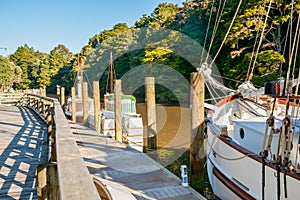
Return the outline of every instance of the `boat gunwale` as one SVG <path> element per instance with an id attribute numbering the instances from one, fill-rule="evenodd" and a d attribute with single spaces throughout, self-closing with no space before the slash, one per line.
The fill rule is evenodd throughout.
<path id="1" fill-rule="evenodd" d="M 215 126 L 210 122 L 207 123 L 207 128 L 211 130 L 210 132 L 216 137 L 224 143 L 229 146 L 248 157 L 262 164 L 262 158 L 257 154 L 243 147 L 235 142 L 228 136 L 229 137 L 222 136 L 214 131 L 212 127 L 210 126 Z M 300 181 L 300 175 L 295 172 L 290 172 L 288 169 L 285 174 L 295 179 Z M 265 166 L 266 166 L 275 170 L 277 165 L 273 164 L 270 160 L 266 159 L 265 160 Z M 285 173 L 285 171 L 281 165 L 280 169 L 280 173 Z M 214 144 L 210 144 L 208 145 L 212 145 Z M 212 147 L 211 147 L 212 149 L 214 148 Z"/>

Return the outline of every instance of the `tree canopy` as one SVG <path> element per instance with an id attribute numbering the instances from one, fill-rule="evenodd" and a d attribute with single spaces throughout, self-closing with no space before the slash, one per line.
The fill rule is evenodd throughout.
<path id="1" fill-rule="evenodd" d="M 180 34 L 186 35 L 205 48 L 211 56 L 215 56 L 226 34 L 237 9 L 239 1 L 233 0 L 222 1 L 204 0 L 187 0 L 181 6 L 168 3 L 161 3 L 149 15 L 145 14 L 139 18 L 131 28 L 126 23 L 118 23 L 109 30 L 104 30 L 90 38 L 88 44 L 84 46 L 80 52 L 74 55 L 62 44 L 57 45 L 49 54 L 40 52 L 27 45 L 21 46 L 11 55 L 7 58 L 1 57 L 0 64 L 1 70 L 5 72 L 1 84 L 6 87 L 13 84 L 18 89 L 46 87 L 49 92 L 55 92 L 56 85 L 65 86 L 68 91 L 72 85 L 77 71 L 82 67 L 89 76 L 101 82 L 101 91 L 106 91 L 106 79 L 108 71 L 104 69 L 100 74 L 99 67 L 108 68 L 110 53 L 114 56 L 114 66 L 117 79 L 121 77 L 133 68 L 141 65 L 156 64 L 167 65 L 181 74 L 188 80 L 191 72 L 196 70 L 194 66 L 180 55 L 177 54 L 172 50 L 178 48 L 188 54 L 193 54 L 196 50 L 185 44 L 180 43 L 181 38 Z M 292 1 L 276 0 L 247 0 L 242 3 L 223 47 L 216 58 L 215 62 L 223 77 L 237 80 L 250 81 L 255 85 L 263 85 L 264 81 L 274 80 L 284 75 L 290 61 L 289 55 L 295 36 L 299 15 L 300 3 L 296 0 L 292 6 Z M 174 95 L 168 92 L 166 88 L 158 86 L 159 93 L 158 97 L 166 97 L 174 101 Z M 173 30 L 160 37 L 155 35 L 155 31 L 160 31 L 160 29 Z M 232 88 L 236 88 L 238 83 L 225 80 L 225 84 Z M 299 55 L 297 51 L 297 56 L 290 58 L 294 61 L 298 61 Z M 143 93 L 141 87 L 136 93 Z M 159 72 L 159 68 L 153 68 L 152 70 Z M 138 49 L 137 44 L 143 47 Z"/>
<path id="2" fill-rule="evenodd" d="M 0 56 L 0 91 L 6 90 L 7 89 L 13 86 L 14 83 L 18 83 L 21 79 L 22 70 L 21 69 L 19 66 L 14 65 L 14 63 L 10 62 L 9 59 L 2 56 Z"/>

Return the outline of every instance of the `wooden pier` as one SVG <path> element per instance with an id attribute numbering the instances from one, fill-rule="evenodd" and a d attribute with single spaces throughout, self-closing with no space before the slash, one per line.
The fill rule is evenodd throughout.
<path id="1" fill-rule="evenodd" d="M 145 200 L 151 199 L 174 200 L 187 200 L 205 199 L 191 188 L 181 186 L 181 180 L 156 162 L 143 153 L 136 151 L 129 146 L 116 141 L 116 140 L 106 137 L 89 128 L 76 123 L 70 122 L 70 126 L 84 160 L 89 171 L 94 177 L 102 181 L 108 186 L 107 188 L 119 185 L 116 187 L 121 188 L 120 195 L 126 194 L 128 200 L 131 194 L 132 199 Z M 115 199 L 122 199 L 121 196 Z"/>
<path id="2" fill-rule="evenodd" d="M 37 180 L 36 175 L 36 169 L 38 165 L 46 162 L 48 157 L 47 132 L 47 128 L 43 121 L 36 115 L 26 108 L 12 106 L 0 105 L 0 199 L 37 199 L 37 191 L 36 184 Z"/>
<path id="3" fill-rule="evenodd" d="M 144 200 L 160 199 L 164 200 L 183 199 L 195 200 L 204 198 L 190 187 L 181 186 L 181 180 L 146 155 L 120 142 L 104 136 L 89 128 L 77 123 L 66 120 L 60 104 L 57 100 L 38 95 L 28 95 L 21 99 L 21 106 L 0 105 L 0 199 L 94 199 L 129 200 L 133 199 Z"/>

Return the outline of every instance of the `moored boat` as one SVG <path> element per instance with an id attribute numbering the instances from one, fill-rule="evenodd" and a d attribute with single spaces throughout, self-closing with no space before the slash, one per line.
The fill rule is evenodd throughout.
<path id="1" fill-rule="evenodd" d="M 300 176 L 297 172 L 299 171 L 300 159 L 298 143 L 299 139 L 299 120 L 295 118 L 291 118 L 288 130 L 290 134 L 289 140 L 282 131 L 285 128 L 286 118 L 280 110 L 280 107 L 284 108 L 284 105 L 278 105 L 278 110 L 274 118 L 267 115 L 270 110 L 268 105 L 260 104 L 264 101 L 255 102 L 238 96 L 219 107 L 215 107 L 221 109 L 215 112 L 211 111 L 208 116 L 207 143 L 207 166 L 209 179 L 212 187 L 215 194 L 222 199 L 285 199 L 283 198 L 296 199 L 300 194 Z"/>

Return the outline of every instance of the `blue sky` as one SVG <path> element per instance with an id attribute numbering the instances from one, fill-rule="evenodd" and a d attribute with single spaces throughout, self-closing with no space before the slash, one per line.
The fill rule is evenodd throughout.
<path id="1" fill-rule="evenodd" d="M 88 39 L 98 33 L 106 29 L 111 29 L 116 23 L 126 23 L 129 27 L 144 14 L 150 14 L 156 8 L 159 3 L 166 2 L 182 5 L 185 0 L 0 0 L 0 47 L 6 47 L 7 51 L 0 49 L 0 55 L 6 56 L 16 51 L 17 48 L 26 44 L 41 52 L 49 53 L 53 48 L 59 44 L 63 44 L 71 51 L 75 53 L 79 52 L 82 47 L 88 43 Z"/>

